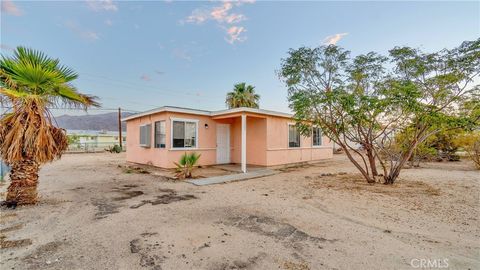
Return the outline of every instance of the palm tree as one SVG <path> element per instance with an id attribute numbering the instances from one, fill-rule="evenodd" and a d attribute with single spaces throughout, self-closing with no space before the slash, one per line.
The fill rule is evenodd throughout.
<path id="1" fill-rule="evenodd" d="M 259 108 L 259 102 L 260 96 L 255 93 L 255 87 L 250 85 L 246 85 L 246 83 L 239 83 L 234 85 L 234 88 L 232 92 L 228 92 L 226 98 L 226 104 L 229 109 L 234 108 L 242 107 Z"/>
<path id="2" fill-rule="evenodd" d="M 90 106 L 99 106 L 95 97 L 79 93 L 71 82 L 79 76 L 72 70 L 67 67 L 60 65 L 59 60 L 50 58 L 41 52 L 23 47 L 17 47 L 12 57 L 2 55 L 0 62 L 0 105 L 6 105 L 9 109 L 0 117 L 0 155 L 5 162 L 11 166 L 10 178 L 11 182 L 7 190 L 6 202 L 12 204 L 33 204 L 37 202 L 38 171 L 41 165 L 59 158 L 68 146 L 68 140 L 64 130 L 52 125 L 53 116 L 48 109 L 52 107 L 81 108 L 85 109 Z"/>

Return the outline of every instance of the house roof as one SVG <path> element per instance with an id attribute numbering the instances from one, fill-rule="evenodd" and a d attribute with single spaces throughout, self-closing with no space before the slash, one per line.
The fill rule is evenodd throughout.
<path id="1" fill-rule="evenodd" d="M 171 106 L 165 106 L 150 110 L 136 114 L 123 118 L 122 121 L 127 121 L 141 117 L 158 113 L 163 112 L 174 112 L 191 114 L 200 115 L 213 116 L 217 116 L 235 113 L 240 113 L 245 112 L 266 115 L 278 116 L 280 117 L 291 118 L 294 116 L 291 114 L 267 110 L 252 108 L 242 107 L 238 108 L 215 111 L 200 110 L 196 109 L 187 108 Z"/>

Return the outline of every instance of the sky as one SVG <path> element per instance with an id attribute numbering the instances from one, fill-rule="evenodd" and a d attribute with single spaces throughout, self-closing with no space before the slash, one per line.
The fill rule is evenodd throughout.
<path id="1" fill-rule="evenodd" d="M 244 82 L 253 85 L 260 96 L 260 108 L 285 112 L 289 112 L 286 87 L 279 79 L 276 72 L 289 49 L 304 46 L 314 47 L 327 44 L 335 44 L 349 50 L 353 56 L 374 51 L 385 54 L 394 46 L 411 46 L 431 52 L 460 45 L 462 41 L 480 38 L 480 2 L 382 2 L 258 1 L 110 1 L 17 1 L 1 0 L 1 54 L 10 55 L 16 46 L 24 46 L 43 51 L 76 71 L 80 76 L 73 84 L 82 92 L 98 96 L 103 107 L 108 109 L 120 107 L 133 111 L 142 111 L 166 105 L 209 110 L 225 110 L 225 96 L 235 83 Z"/>

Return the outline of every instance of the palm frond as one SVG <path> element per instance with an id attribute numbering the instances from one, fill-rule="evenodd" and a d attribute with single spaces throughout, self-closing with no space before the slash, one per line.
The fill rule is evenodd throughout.
<path id="1" fill-rule="evenodd" d="M 10 164 L 27 160 L 34 161 L 39 164 L 45 163 L 60 157 L 68 145 L 65 131 L 56 127 L 52 123 L 52 116 L 48 108 L 52 106 L 57 107 L 81 107 L 86 109 L 91 106 L 99 106 L 96 97 L 80 93 L 70 82 L 79 76 L 71 69 L 61 65 L 59 60 L 50 58 L 42 52 L 18 46 L 12 57 L 2 56 L 0 60 L 0 103 L 12 105 L 11 113 L 1 115 L 0 123 L 0 154 L 3 160 Z"/>
<path id="2" fill-rule="evenodd" d="M 250 85 L 246 85 L 243 81 L 243 83 L 239 83 L 235 84 L 232 92 L 228 92 L 226 98 L 225 102 L 228 108 L 248 107 L 255 108 L 259 107 L 258 103 L 259 103 L 260 96 L 255 93 L 255 87 Z"/>

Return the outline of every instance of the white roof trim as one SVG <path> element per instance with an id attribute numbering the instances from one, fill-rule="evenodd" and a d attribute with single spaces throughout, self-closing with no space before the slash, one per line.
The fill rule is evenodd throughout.
<path id="1" fill-rule="evenodd" d="M 121 119 L 121 121 L 126 121 L 134 119 L 141 117 L 158 113 L 163 112 L 174 112 L 192 114 L 201 115 L 205 115 L 210 116 L 212 112 L 202 110 L 198 110 L 194 109 L 177 107 L 166 106 L 162 106 L 164 107 L 161 107 L 143 112 L 126 117 Z"/>
<path id="2" fill-rule="evenodd" d="M 291 118 L 294 116 L 291 114 L 267 110 L 252 108 L 245 107 L 241 107 L 239 108 L 229 109 L 225 110 L 217 111 L 211 113 L 212 116 L 217 116 L 227 114 L 245 112 L 256 113 L 258 114 L 271 115 L 289 118 Z"/>
<path id="3" fill-rule="evenodd" d="M 291 114 L 267 110 L 252 108 L 243 107 L 231 109 L 216 111 L 196 110 L 198 109 L 185 108 L 169 106 L 164 106 L 155 109 L 143 112 L 120 119 L 126 121 L 134 119 L 141 117 L 163 112 L 174 112 L 192 114 L 197 115 L 214 116 L 218 116 L 228 114 L 246 112 L 266 115 L 270 115 L 288 118 L 292 118 L 294 116 Z"/>

